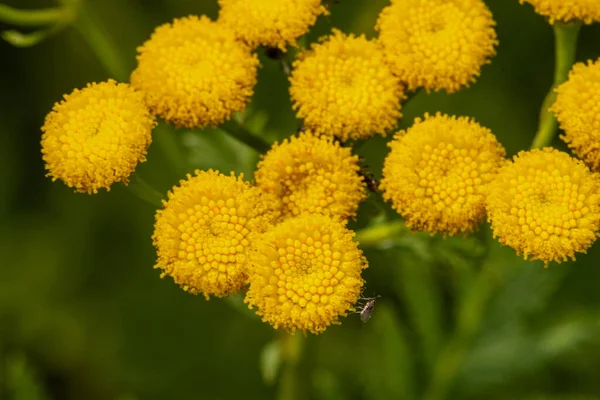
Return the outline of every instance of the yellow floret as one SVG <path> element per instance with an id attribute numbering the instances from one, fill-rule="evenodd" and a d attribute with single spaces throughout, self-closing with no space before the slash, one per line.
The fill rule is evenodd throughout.
<path id="1" fill-rule="evenodd" d="M 526 3 L 530 3 L 538 14 L 548 17 L 551 24 L 556 21 L 569 22 L 575 20 L 581 20 L 588 24 L 600 21 L 600 2 L 597 0 L 518 0 L 521 4 Z"/>
<path id="2" fill-rule="evenodd" d="M 561 137 L 578 157 L 582 158 L 587 165 L 596 172 L 600 172 L 600 58 L 596 62 L 588 61 L 587 65 L 580 63 L 576 64 L 570 72 L 568 81 L 556 88 L 557 98 L 551 109 L 556 116 L 566 134 Z"/>
<path id="3" fill-rule="evenodd" d="M 259 163 L 255 176 L 257 187 L 282 199 L 282 215 L 286 217 L 299 215 L 304 212 L 328 215 L 347 219 L 355 215 L 358 205 L 366 196 L 363 179 L 359 174 L 358 157 L 351 154 L 351 149 L 342 147 L 330 137 L 318 137 L 308 132 L 284 140 L 281 144 L 275 143 Z"/>
<path id="4" fill-rule="evenodd" d="M 385 161 L 381 186 L 384 199 L 391 201 L 393 206 L 411 228 L 428 232 L 452 235 L 473 231 L 485 219 L 485 198 L 488 185 L 505 159 L 505 150 L 488 129 L 467 118 L 459 118 L 438 114 L 432 117 L 426 114 L 424 120 L 417 118 L 414 125 L 406 131 L 400 131 L 389 145 L 391 150 Z"/>
<path id="5" fill-rule="evenodd" d="M 128 178 L 138 164 L 145 161 L 147 149 L 151 142 L 151 131 L 155 123 L 154 119 L 144 103 L 142 95 L 136 92 L 127 84 L 118 84 L 112 80 L 100 83 L 93 83 L 81 90 L 76 89 L 70 94 L 64 96 L 64 100 L 55 104 L 52 111 L 47 115 L 42 131 L 42 153 L 48 172 L 53 181 L 59 179 L 79 192 L 95 193 L 102 188 L 109 190 L 111 185 L 116 182 L 128 183 Z"/>
<path id="6" fill-rule="evenodd" d="M 219 14 L 219 22 L 231 27 L 239 38 L 255 48 L 260 45 L 279 48 L 285 51 L 286 45 L 295 45 L 297 38 L 308 32 L 310 26 L 314 24 L 319 15 L 328 13 L 319 0 L 218 0 L 221 7 Z"/>
<path id="7" fill-rule="evenodd" d="M 513 248 L 526 259 L 541 260 L 547 263 L 554 261 L 559 262 L 575 257 L 575 252 L 585 252 L 597 238 L 600 224 L 600 178 L 598 174 L 594 174 L 580 161 L 571 157 L 567 154 L 551 148 L 539 150 L 523 151 L 513 158 L 513 162 L 501 168 L 495 180 L 491 185 L 487 203 L 488 218 L 491 223 L 494 235 L 500 242 Z"/>
<path id="8" fill-rule="evenodd" d="M 361 272 L 368 264 L 353 239 L 353 233 L 345 228 L 341 223 L 326 216 L 304 214 L 287 220 L 259 237 L 250 256 L 253 268 L 249 279 L 250 285 L 245 301 L 252 307 L 256 307 L 259 315 L 276 329 L 281 327 L 292 332 L 298 330 L 321 334 L 330 324 L 339 324 L 338 317 L 347 315 L 347 311 L 354 311 L 353 305 L 359 298 L 364 281 L 361 277 Z"/>
<path id="9" fill-rule="evenodd" d="M 205 17 L 191 17 L 175 19 L 173 23 L 160 26 L 155 30 L 150 39 L 138 48 L 138 66 L 131 76 L 132 85 L 144 93 L 147 102 L 152 111 L 170 123 L 190 128 L 215 126 L 230 118 L 233 112 L 243 110 L 253 93 L 253 87 L 256 82 L 257 57 L 251 53 L 250 48 L 236 40 L 232 30 Z"/>
<path id="10" fill-rule="evenodd" d="M 482 0 L 396 0 L 381 12 L 376 27 L 379 32 L 379 41 L 383 45 L 386 58 L 394 73 L 413 90 L 422 87 L 428 90 L 445 90 L 451 93 L 475 81 L 475 77 L 479 76 L 481 67 L 489 62 L 489 58 L 495 54 L 494 47 L 497 43 L 494 27 L 495 23 L 490 12 Z"/>
<path id="11" fill-rule="evenodd" d="M 211 170 L 207 171 L 197 171 L 195 176 L 188 175 L 186 180 L 180 181 L 180 186 L 174 187 L 162 209 L 157 212 L 153 241 L 158 253 L 158 260 L 155 267 L 164 270 L 162 276 L 169 275 L 186 291 L 194 294 L 201 293 L 208 299 L 210 295 L 222 297 L 237 291 L 247 283 L 248 267 L 247 253 L 253 239 L 256 235 L 265 231 L 278 217 L 276 200 L 234 175 L 228 176 Z"/>
<path id="12" fill-rule="evenodd" d="M 306 126 L 318 134 L 333 135 L 342 140 L 364 138 L 377 134 L 385 135 L 387 131 L 394 128 L 401 115 L 400 111 L 403 92 L 398 79 L 391 72 L 384 60 L 383 53 L 378 45 L 362 36 L 347 36 L 334 29 L 332 36 L 323 39 L 321 44 L 313 44 L 312 49 L 295 62 L 290 81 L 290 92 L 298 117 L 303 119 Z"/>

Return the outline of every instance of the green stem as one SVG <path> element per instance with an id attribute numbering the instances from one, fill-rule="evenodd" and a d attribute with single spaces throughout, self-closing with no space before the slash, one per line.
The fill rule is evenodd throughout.
<path id="1" fill-rule="evenodd" d="M 78 15 L 74 25 L 79 31 L 104 67 L 113 77 L 119 81 L 124 82 L 128 81 L 129 75 L 129 70 L 123 61 L 123 59 L 118 52 L 114 41 L 110 36 L 99 20 L 94 14 L 89 7 L 82 4 L 78 8 Z"/>
<path id="2" fill-rule="evenodd" d="M 218 127 L 234 138 L 252 148 L 261 154 L 265 153 L 270 149 L 271 145 L 262 139 L 256 136 L 249 132 L 246 128 L 236 121 L 232 119 Z"/>
<path id="3" fill-rule="evenodd" d="M 0 4 L 0 22 L 13 25 L 30 27 L 31 26 L 40 26 L 54 24 L 66 19 L 73 18 L 73 13 L 68 7 L 60 8 L 50 8 L 30 10 L 21 10 L 13 8 L 3 4 Z"/>
<path id="4" fill-rule="evenodd" d="M 358 242 L 361 247 L 368 247 L 375 246 L 388 239 L 394 236 L 398 236 L 408 231 L 403 221 L 399 220 L 393 221 L 365 228 L 357 231 L 354 239 Z"/>
<path id="5" fill-rule="evenodd" d="M 126 186 L 129 191 L 137 197 L 144 201 L 158 208 L 162 207 L 163 196 L 159 192 L 146 182 L 139 177 L 136 173 L 131 174 L 129 183 Z"/>
<path id="6" fill-rule="evenodd" d="M 496 271 L 488 266 L 484 266 L 479 272 L 465 299 L 461 304 L 455 331 L 442 350 L 434 366 L 430 383 L 423 397 L 424 400 L 442 400 L 446 398 L 456 377 L 483 318 L 486 305 L 493 292 L 496 279 Z"/>
<path id="7" fill-rule="evenodd" d="M 86 41 L 103 65 L 107 72 L 118 80 L 124 82 L 128 81 L 129 77 L 129 68 L 124 64 L 115 44 L 115 43 L 98 19 L 89 8 L 81 4 L 78 8 L 78 18 L 75 24 Z M 161 147 L 169 162 L 180 176 L 189 172 L 187 157 L 183 151 L 177 140 L 177 136 L 171 127 L 163 123 L 160 123 L 153 134 L 153 139 Z"/>
<path id="8" fill-rule="evenodd" d="M 305 338 L 300 334 L 294 334 L 284 333 L 281 338 L 282 348 L 282 360 L 284 363 L 281 373 L 280 381 L 277 396 L 277 400 L 297 400 L 305 398 L 305 386 L 300 376 L 300 362 L 304 346 Z"/>
<path id="9" fill-rule="evenodd" d="M 578 35 L 581 26 L 580 22 L 567 24 L 556 22 L 553 26 L 555 38 L 555 70 L 553 83 L 542 105 L 538 130 L 531 146 L 532 149 L 537 148 L 541 148 L 550 145 L 556 134 L 558 126 L 557 121 L 553 113 L 548 110 L 554 103 L 556 99 L 555 89 L 568 79 L 568 74 L 575 61 Z"/>
<path id="10" fill-rule="evenodd" d="M 183 176 L 191 171 L 189 164 L 188 166 L 187 156 L 179 141 L 177 139 L 177 134 L 171 126 L 163 122 L 160 122 L 153 132 L 153 139 L 162 150 L 168 162 L 179 176 Z"/>

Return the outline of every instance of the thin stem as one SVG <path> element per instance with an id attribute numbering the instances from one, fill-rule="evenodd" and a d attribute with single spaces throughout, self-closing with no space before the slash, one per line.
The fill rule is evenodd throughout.
<path id="1" fill-rule="evenodd" d="M 398 236 L 408 231 L 403 221 L 399 220 L 393 221 L 365 228 L 357 231 L 354 239 L 358 242 L 361 247 L 369 247 L 378 245 L 385 241 L 395 236 Z"/>
<path id="2" fill-rule="evenodd" d="M 554 103 L 556 99 L 555 89 L 562 83 L 568 79 L 568 74 L 575 60 L 578 35 L 581 25 L 579 22 L 566 24 L 557 22 L 553 25 L 555 40 L 555 71 L 553 84 L 545 98 L 540 111 L 540 118 L 538 130 L 530 148 L 541 148 L 550 145 L 556 134 L 558 126 L 557 121 L 553 113 L 548 110 Z"/>
<path id="3" fill-rule="evenodd" d="M 423 397 L 424 400 L 442 400 L 446 398 L 453 382 L 462 364 L 473 339 L 479 328 L 488 301 L 492 295 L 496 279 L 496 271 L 489 266 L 484 266 L 479 272 L 460 308 L 457 325 L 454 333 L 442 350 L 434 366 L 431 381 Z"/>
<path id="4" fill-rule="evenodd" d="M 153 132 L 153 140 L 156 142 L 163 152 L 168 162 L 176 172 L 178 176 L 182 176 L 191 171 L 191 168 L 188 164 L 187 157 L 177 138 L 177 134 L 171 126 L 163 122 L 160 122 Z"/>
<path id="5" fill-rule="evenodd" d="M 163 195 L 146 182 L 139 177 L 135 172 L 130 177 L 130 181 L 126 186 L 129 191 L 137 197 L 142 200 L 158 208 L 162 208 Z"/>
<path id="6" fill-rule="evenodd" d="M 83 4 L 78 7 L 78 13 L 75 25 L 106 70 L 116 79 L 122 82 L 126 82 L 129 77 L 129 71 L 118 51 L 114 41 L 110 36 L 99 20 L 90 9 Z"/>
<path id="7" fill-rule="evenodd" d="M 40 26 L 54 24 L 60 21 L 68 18 L 72 18 L 73 14 L 68 8 L 50 8 L 30 10 L 21 10 L 13 8 L 3 4 L 0 4 L 0 22 L 13 25 L 22 26 Z"/>
<path id="8" fill-rule="evenodd" d="M 251 133 L 244 127 L 238 122 L 233 120 L 230 120 L 218 127 L 228 134 L 239 141 L 247 145 L 255 150 L 259 153 L 264 154 L 270 149 L 271 145 L 262 139 L 256 136 Z"/>
<path id="9" fill-rule="evenodd" d="M 75 24 L 86 41 L 101 62 L 108 73 L 120 81 L 124 82 L 128 81 L 129 71 L 118 51 L 115 43 L 90 9 L 81 4 L 78 9 L 78 18 Z M 178 175 L 183 175 L 189 171 L 187 157 L 180 147 L 175 133 L 171 127 L 161 122 L 156 128 L 153 135 L 153 139 L 161 147 L 169 162 L 176 171 Z"/>
<path id="10" fill-rule="evenodd" d="M 282 358 L 284 363 L 281 375 L 277 397 L 278 400 L 297 400 L 305 397 L 304 385 L 300 376 L 300 362 L 304 346 L 304 342 L 305 338 L 300 334 L 294 334 L 284 333 L 281 338 L 282 350 Z"/>

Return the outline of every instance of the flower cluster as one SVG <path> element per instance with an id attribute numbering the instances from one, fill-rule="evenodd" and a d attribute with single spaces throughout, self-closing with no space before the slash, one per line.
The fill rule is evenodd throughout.
<path id="1" fill-rule="evenodd" d="M 600 172 L 600 58 L 595 63 L 590 60 L 587 64 L 579 63 L 574 66 L 569 75 L 568 81 L 556 88 L 557 98 L 551 110 L 555 113 L 561 127 L 565 132 L 563 139 L 578 157 L 582 158 L 593 171 Z"/>
<path id="2" fill-rule="evenodd" d="M 321 5 L 321 0 L 257 0 L 253 1 L 243 0 L 219 0 L 220 9 L 219 16 L 219 21 L 233 30 L 239 39 L 243 40 L 253 47 L 261 46 L 274 47 L 285 50 L 287 45 L 295 45 L 297 38 L 308 32 L 310 26 L 314 24 L 318 16 L 327 12 L 325 7 Z"/>
<path id="3" fill-rule="evenodd" d="M 426 115 L 424 119 L 417 118 L 413 126 L 405 131 L 400 131 L 389 145 L 391 150 L 385 161 L 381 185 L 384 199 L 391 201 L 394 207 L 403 217 L 409 227 L 433 233 L 453 235 L 472 231 L 485 219 L 485 197 L 488 185 L 495 177 L 497 170 L 504 161 L 505 151 L 490 130 L 467 118 L 459 118 L 438 114 L 434 116 Z"/>
<path id="4" fill-rule="evenodd" d="M 383 54 L 375 42 L 367 40 L 364 36 L 347 36 L 334 29 L 331 36 L 322 39 L 321 43 L 313 45 L 311 51 L 304 53 L 294 64 L 294 69 L 290 78 L 290 92 L 298 117 L 303 119 L 306 126 L 318 134 L 333 135 L 344 141 L 348 139 L 366 138 L 375 134 L 384 134 L 395 126 L 400 115 L 400 102 L 403 97 L 403 91 L 398 79 L 392 73 L 385 63 Z"/>
<path id="5" fill-rule="evenodd" d="M 365 284 L 361 274 L 368 264 L 348 224 L 367 195 L 365 182 L 373 182 L 353 151 L 353 142 L 394 131 L 407 92 L 421 88 L 452 93 L 470 85 L 495 53 L 497 43 L 493 17 L 482 0 L 394 0 L 381 11 L 376 26 L 378 37 L 370 41 L 363 35 L 346 35 L 337 30 L 298 53 L 289 76 L 292 106 L 303 125 L 300 133 L 273 144 L 257 163 L 253 183 L 240 176 L 210 170 L 191 173 L 170 191 L 156 214 L 153 241 L 158 257 L 155 267 L 189 293 L 219 298 L 245 290 L 245 303 L 272 326 L 290 331 L 320 333 L 354 310 Z M 176 126 L 193 129 L 220 125 L 247 106 L 256 84 L 259 46 L 285 50 L 314 24 L 318 16 L 327 12 L 320 0 L 218 0 L 221 8 L 217 22 L 203 16 L 183 17 L 158 27 L 138 49 L 137 68 L 131 73 L 131 84 L 110 81 L 91 84 L 70 94 L 49 113 L 42 129 L 42 155 L 51 179 L 59 179 L 80 192 L 94 193 L 117 182 L 126 183 L 139 162 L 144 162 L 156 116 Z M 520 153 L 510 161 L 505 158 L 505 151 L 491 131 L 469 118 L 438 114 L 421 117 L 391 140 L 378 189 L 410 229 L 447 236 L 474 232 L 487 217 L 496 238 L 527 258 L 559 263 L 592 246 L 600 227 L 600 178 L 582 162 L 551 148 Z M 557 101 L 551 108 L 565 132 L 564 140 L 594 171 L 600 169 L 600 61 L 575 65 L 568 81 L 557 88 Z M 599 20 L 600 7 L 587 0 L 526 0 L 552 20 Z"/>
<path id="6" fill-rule="evenodd" d="M 143 100 L 143 96 L 126 84 L 117 84 L 113 79 L 107 82 L 90 84 L 82 90 L 77 89 L 65 96 L 63 101 L 55 104 L 52 111 L 47 115 L 42 131 L 42 152 L 48 174 L 53 180 L 60 179 L 79 192 L 95 193 L 102 188 L 109 190 L 112 183 L 127 181 L 137 164 L 144 161 L 147 149 L 151 142 L 151 131 L 154 126 L 155 121 Z"/>
<path id="7" fill-rule="evenodd" d="M 273 204 L 277 200 L 243 181 L 243 177 L 227 176 L 210 170 L 206 171 L 197 171 L 195 176 L 190 175 L 169 193 L 169 199 L 164 204 L 164 209 L 158 211 L 156 217 L 155 232 L 153 238 L 158 255 L 158 262 L 156 267 L 161 269 L 185 290 L 193 294 L 203 293 L 207 299 L 211 295 L 222 297 L 239 290 L 247 283 L 247 276 L 249 271 L 247 254 L 253 237 L 267 230 L 272 223 L 276 221 L 278 214 Z"/>
<path id="8" fill-rule="evenodd" d="M 600 225 L 600 175 L 591 173 L 582 162 L 571 157 L 567 154 L 551 148 L 518 153 L 512 162 L 502 167 L 490 187 L 487 203 L 488 218 L 492 226 L 494 234 L 502 243 L 512 247 L 526 258 L 539 259 L 547 263 L 553 261 L 560 262 L 570 258 L 575 258 L 575 252 L 584 252 L 597 238 Z"/>
<path id="9" fill-rule="evenodd" d="M 339 316 L 345 316 L 359 297 L 363 283 L 360 271 L 367 266 L 366 261 L 353 239 L 353 234 L 338 222 L 327 217 L 316 214 L 304 214 L 288 219 L 258 239 L 251 257 L 252 264 L 251 283 L 246 298 L 246 302 L 258 308 L 258 314 L 276 328 L 280 326 L 293 331 L 300 329 L 318 333 L 324 331 L 329 324 L 336 323 Z"/>
<path id="10" fill-rule="evenodd" d="M 445 90 L 450 93 L 470 84 L 480 73 L 480 69 L 495 53 L 494 47 L 497 43 L 494 27 L 495 23 L 490 12 L 482 0 L 393 0 L 391 5 L 382 11 L 377 22 L 378 38 L 384 50 L 384 54 L 392 70 L 407 86 L 410 91 L 421 87 L 427 90 Z"/>
<path id="11" fill-rule="evenodd" d="M 215 126 L 225 121 L 233 112 L 243 110 L 252 94 L 256 79 L 257 58 L 248 46 L 237 40 L 233 31 L 224 25 L 211 21 L 206 17 L 190 16 L 158 27 L 147 42 L 138 48 L 138 66 L 131 75 L 132 85 L 143 93 L 151 110 L 168 122 L 189 128 Z"/>
<path id="12" fill-rule="evenodd" d="M 355 215 L 359 203 L 366 197 L 363 179 L 359 174 L 358 156 L 352 155 L 350 148 L 341 147 L 338 143 L 327 137 L 319 137 L 307 132 L 285 140 L 280 144 L 275 143 L 259 164 L 255 176 L 258 186 L 266 192 L 278 196 L 282 203 L 282 215 L 287 216 L 295 216 L 305 213 L 317 213 L 347 219 Z"/>
<path id="13" fill-rule="evenodd" d="M 536 12 L 549 18 L 551 24 L 555 21 L 570 22 L 576 20 L 580 20 L 588 24 L 595 22 L 600 22 L 600 2 L 593 0 L 519 0 L 520 4 L 529 3 L 534 7 Z"/>

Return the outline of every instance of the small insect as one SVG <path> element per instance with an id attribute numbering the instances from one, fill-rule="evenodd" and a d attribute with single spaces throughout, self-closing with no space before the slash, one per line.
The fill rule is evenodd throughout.
<path id="1" fill-rule="evenodd" d="M 365 164 L 360 167 L 359 174 L 363 179 L 363 181 L 366 185 L 369 190 L 374 193 L 378 191 L 379 184 L 377 179 L 374 174 L 368 171 L 369 166 Z M 360 156 L 359 159 L 359 163 L 364 163 L 364 157 Z"/>
<path id="2" fill-rule="evenodd" d="M 361 173 L 364 182 L 369 190 L 370 191 L 374 193 L 378 191 L 379 184 L 375 176 L 371 173 L 363 170 Z"/>
<path id="3" fill-rule="evenodd" d="M 376 297 L 365 298 L 361 298 L 359 301 L 361 300 L 365 302 L 361 304 L 358 304 L 362 307 L 356 312 L 360 314 L 361 322 L 365 323 L 370 319 L 374 310 L 376 304 L 376 300 L 379 296 Z"/>

